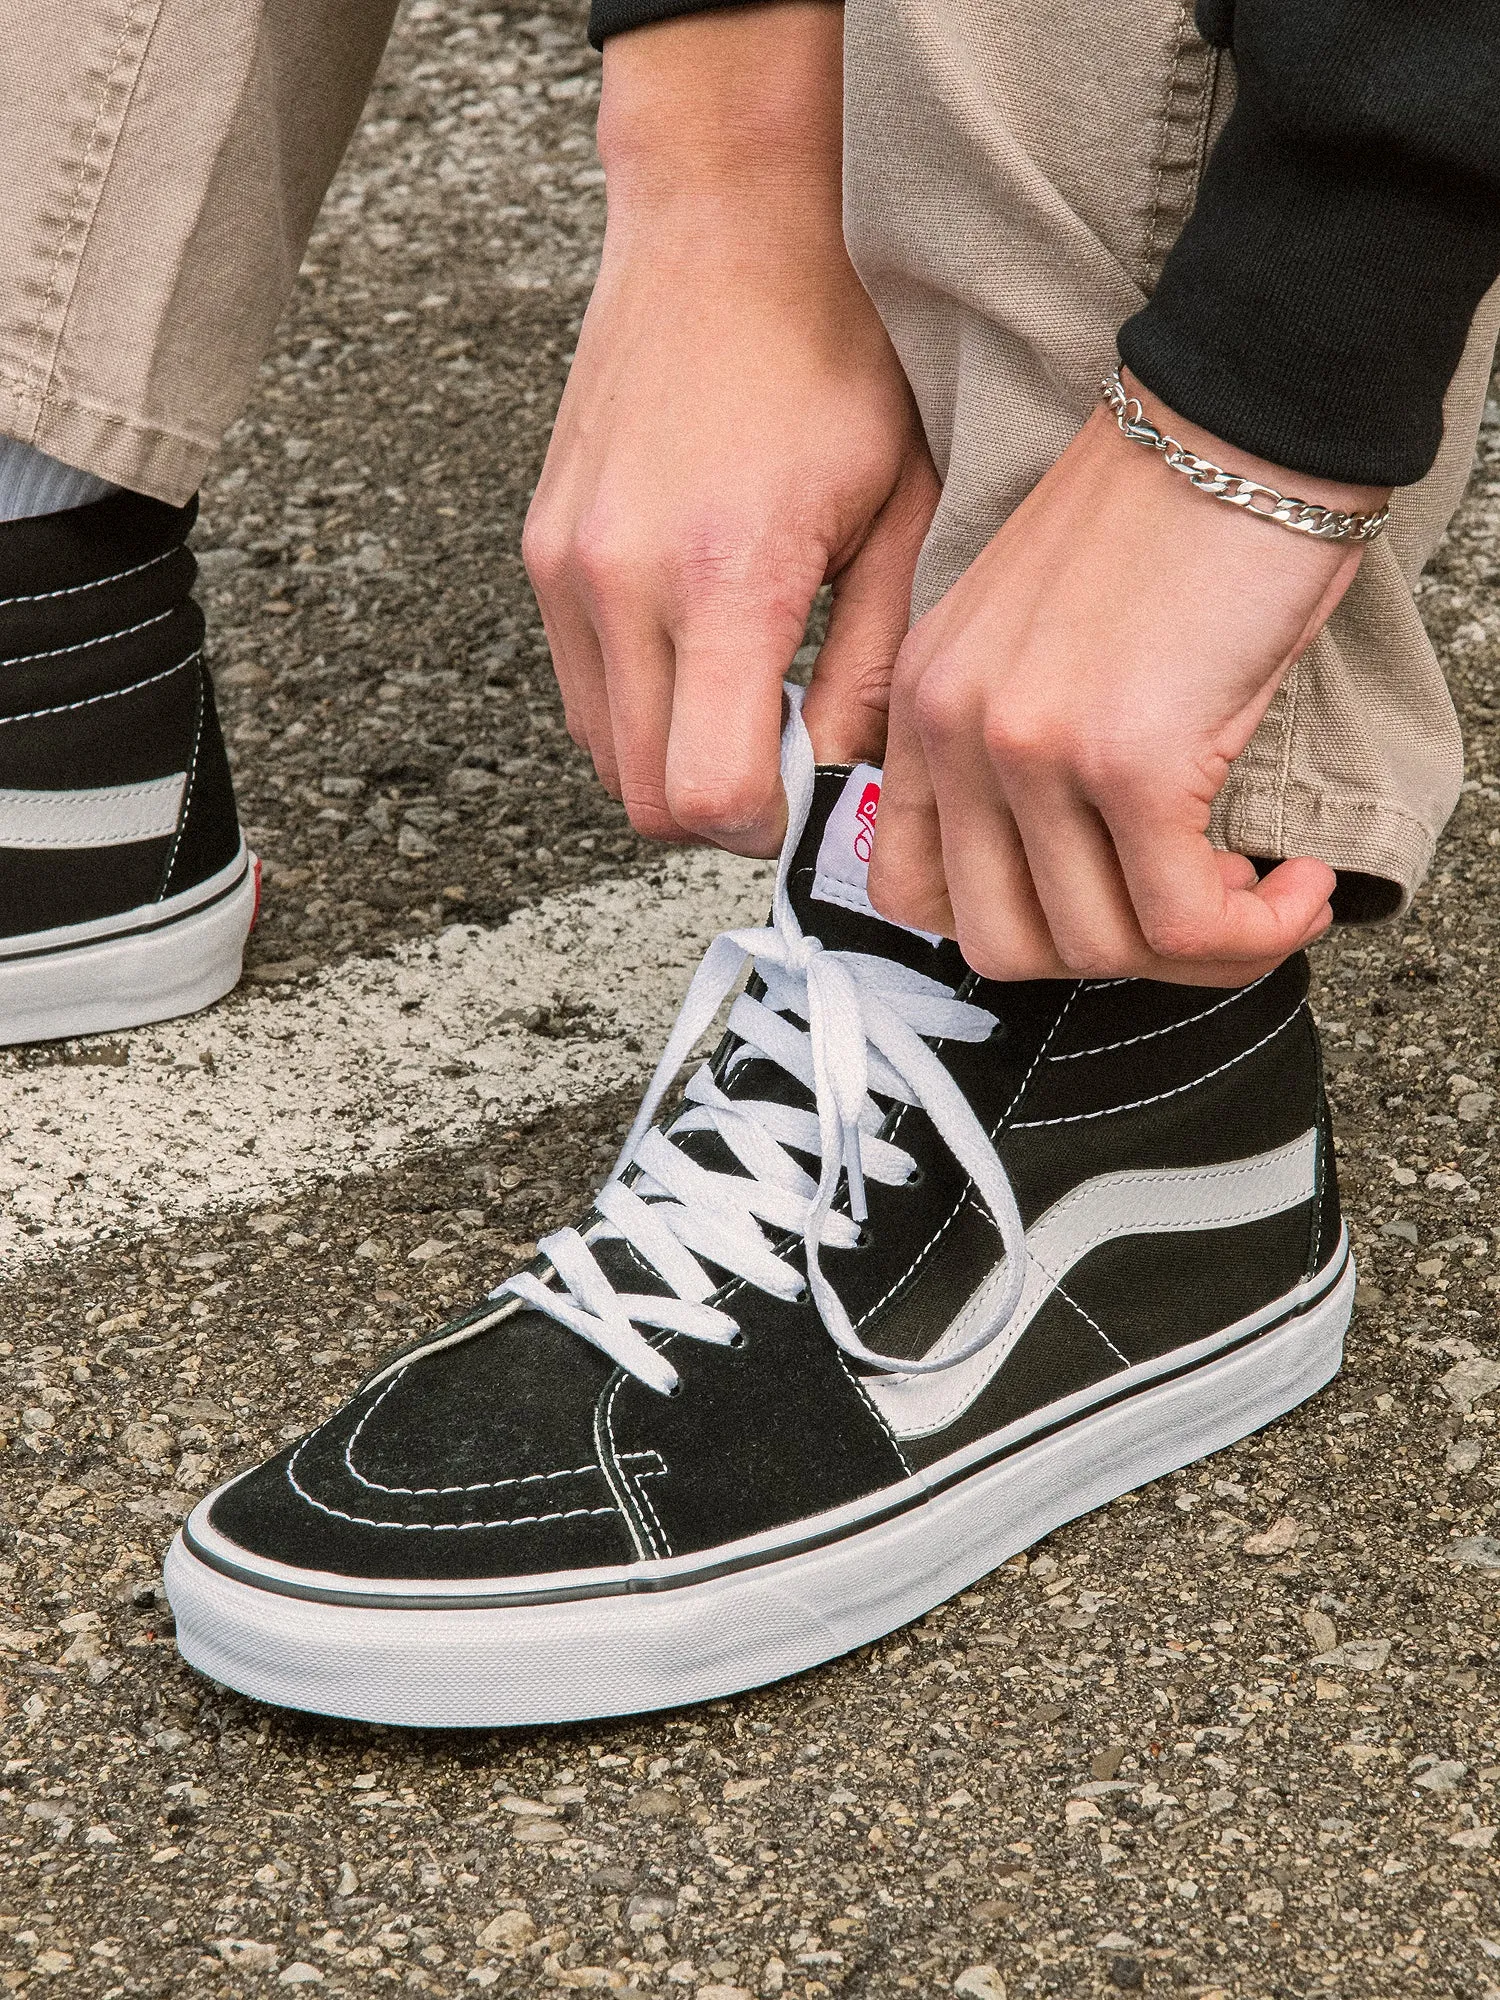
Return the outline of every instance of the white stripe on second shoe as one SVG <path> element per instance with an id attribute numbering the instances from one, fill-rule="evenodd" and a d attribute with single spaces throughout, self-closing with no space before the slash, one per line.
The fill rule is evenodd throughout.
<path id="1" fill-rule="evenodd" d="M 140 783 L 62 791 L 0 788 L 0 847 L 22 851 L 94 849 L 168 837 L 177 829 L 187 774 L 181 773 Z"/>

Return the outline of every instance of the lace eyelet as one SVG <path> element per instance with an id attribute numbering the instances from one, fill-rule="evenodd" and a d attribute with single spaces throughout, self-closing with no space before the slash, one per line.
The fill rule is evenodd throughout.
<path id="1" fill-rule="evenodd" d="M 860 1225 L 858 1237 L 851 1249 L 855 1252 L 862 1252 L 870 1249 L 874 1241 L 874 1232 L 869 1222 Z"/>
<path id="2" fill-rule="evenodd" d="M 672 1399 L 678 1399 L 683 1393 L 683 1384 L 680 1378 L 675 1385 L 664 1392 L 667 1398 Z"/>
<path id="3" fill-rule="evenodd" d="M 925 1169 L 918 1163 L 911 1173 L 901 1185 L 904 1190 L 914 1189 L 922 1185 L 926 1177 Z"/>
<path id="4" fill-rule="evenodd" d="M 742 1329 L 737 1328 L 728 1341 L 727 1346 L 732 1350 L 738 1352 L 743 1351 L 749 1347 L 749 1341 Z"/>

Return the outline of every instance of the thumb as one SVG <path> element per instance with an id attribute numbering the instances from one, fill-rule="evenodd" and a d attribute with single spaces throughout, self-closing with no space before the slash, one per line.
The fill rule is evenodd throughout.
<path id="1" fill-rule="evenodd" d="M 890 684 L 896 656 L 908 630 L 912 586 L 918 557 L 942 489 L 924 450 L 914 456 L 853 556 L 832 578 L 833 609 L 802 710 L 819 762 L 880 762 L 884 753 Z"/>

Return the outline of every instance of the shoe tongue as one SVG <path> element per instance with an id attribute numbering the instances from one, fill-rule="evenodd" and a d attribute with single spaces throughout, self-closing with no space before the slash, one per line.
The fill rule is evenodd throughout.
<path id="1" fill-rule="evenodd" d="M 881 770 L 868 764 L 821 767 L 816 771 L 812 806 L 794 856 L 788 883 L 790 900 L 805 933 L 816 936 L 827 949 L 858 952 L 890 958 L 954 986 L 967 972 L 955 943 L 887 921 L 876 912 L 868 897 L 867 874 L 881 792 Z"/>

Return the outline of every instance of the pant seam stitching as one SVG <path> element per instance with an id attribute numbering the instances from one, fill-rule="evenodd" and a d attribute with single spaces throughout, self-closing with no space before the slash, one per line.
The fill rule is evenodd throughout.
<path id="1" fill-rule="evenodd" d="M 1175 41 L 1165 83 L 1150 202 L 1142 246 L 1141 285 L 1149 295 L 1171 246 L 1163 248 L 1165 224 L 1174 217 L 1179 223 L 1192 209 L 1206 154 L 1218 68 L 1217 54 L 1196 36 L 1189 0 L 1179 0 Z M 1174 138 L 1174 129 L 1191 127 L 1191 147 Z M 1173 186 L 1181 182 L 1181 194 L 1166 198 L 1170 175 Z"/>
<path id="2" fill-rule="evenodd" d="M 1282 735 L 1273 802 L 1273 836 L 1278 846 L 1284 845 L 1287 792 L 1291 782 L 1291 767 L 1295 730 L 1295 723 L 1301 679 L 1301 658 L 1294 662 L 1285 682 Z"/>
<path id="3" fill-rule="evenodd" d="M 65 256 L 80 220 L 88 177 L 105 124 L 107 108 L 121 68 L 123 56 L 140 11 L 141 0 L 129 0 L 117 43 L 104 74 L 67 213 L 57 240 L 45 290 L 31 331 L 28 386 L 45 400 L 55 375 L 57 355 L 66 323 L 66 306 L 43 373 L 41 357 L 48 315 L 59 301 L 59 276 Z M 95 215 L 109 171 L 105 168 L 94 203 Z M 84 228 L 79 250 L 80 261 L 91 229 L 91 220 Z"/>
<path id="4" fill-rule="evenodd" d="M 1151 195 L 1142 250 L 1142 286 L 1147 292 L 1151 291 L 1155 262 L 1155 252 L 1161 208 L 1161 200 L 1171 115 L 1171 103 L 1177 67 L 1180 59 L 1187 0 L 1178 0 L 1176 41 L 1163 94 L 1155 156 Z"/>
<path id="5" fill-rule="evenodd" d="M 1163 219 L 1163 195 L 1174 115 L 1174 102 L 1179 90 L 1190 20 L 1188 0 L 1178 0 L 1175 40 L 1163 94 L 1150 207 L 1143 250 L 1142 280 L 1144 289 L 1149 293 L 1158 274 L 1158 247 Z"/>
<path id="6" fill-rule="evenodd" d="M 141 422 L 93 403 L 57 393 L 51 386 L 39 387 L 25 377 L 0 368 L 0 383 L 9 391 L 12 401 L 19 404 L 27 400 L 55 409 L 74 412 L 93 418 L 104 424 L 142 437 L 168 440 L 175 444 L 196 449 L 214 449 L 214 438 L 175 429 L 166 424 Z"/>
<path id="7" fill-rule="evenodd" d="M 1374 793 L 1341 793 L 1330 787 L 1293 779 L 1286 786 L 1287 792 L 1321 801 L 1333 801 L 1342 810 L 1359 811 L 1366 814 L 1388 816 L 1418 830 L 1430 841 L 1434 836 L 1431 825 L 1415 812 L 1397 802 L 1385 799 Z"/>

